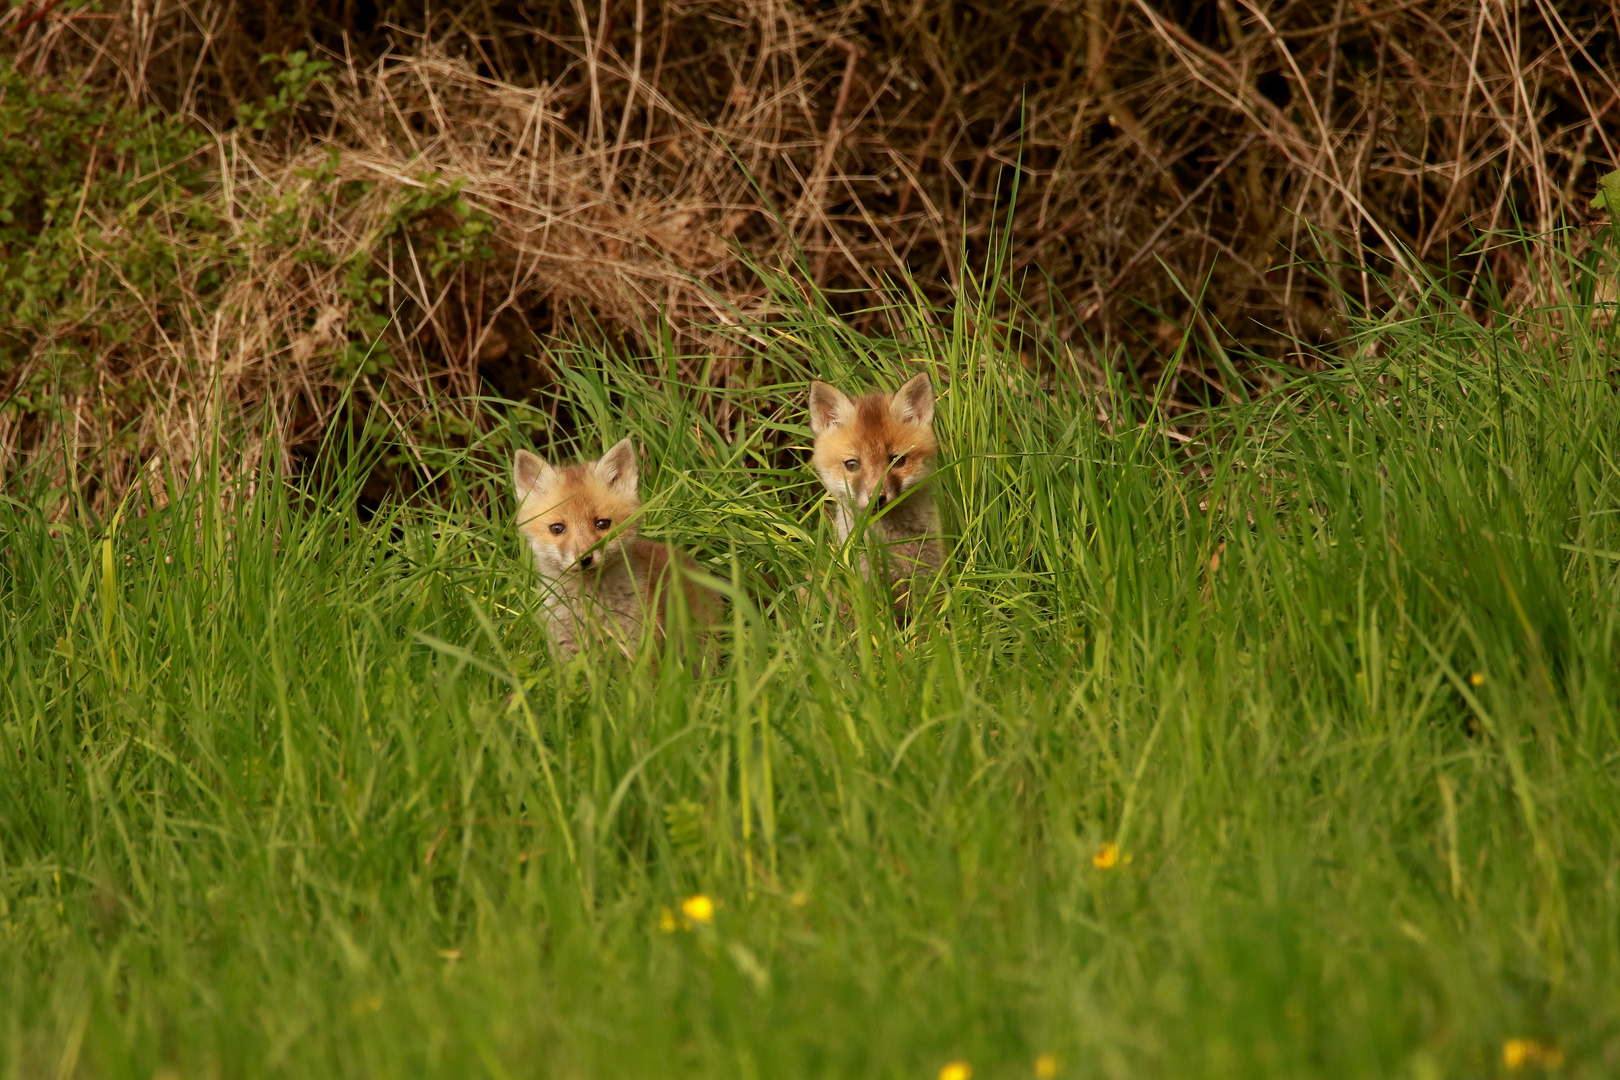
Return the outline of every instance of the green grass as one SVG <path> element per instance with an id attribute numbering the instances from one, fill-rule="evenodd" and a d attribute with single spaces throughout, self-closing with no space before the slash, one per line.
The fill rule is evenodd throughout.
<path id="1" fill-rule="evenodd" d="M 352 511 L 353 468 L 325 486 L 268 479 L 252 491 L 200 481 L 159 509 L 136 492 L 121 514 L 46 520 L 47 492 L 14 482 L 0 507 L 0 1076 L 932 1077 L 952 1058 L 971 1062 L 976 1080 L 1032 1076 L 1037 1053 L 1057 1054 L 1062 1077 L 1487 1077 L 1503 1073 L 1503 1040 L 1529 1036 L 1565 1055 L 1559 1075 L 1598 1077 L 1620 1070 L 1620 639 L 1620 394 L 1608 374 L 1615 340 L 1570 311 L 1571 331 L 1537 346 L 1444 317 L 1375 327 L 1381 357 L 1207 417 L 1190 446 L 1108 394 L 1111 434 L 1076 389 L 1045 390 L 964 322 L 928 338 L 951 383 L 939 409 L 958 544 L 946 621 L 914 649 L 872 619 L 850 635 L 796 585 L 838 572 L 805 467 L 801 375 L 892 384 L 922 346 L 859 339 L 806 314 L 780 348 L 789 383 L 734 392 L 734 441 L 719 437 L 700 393 L 584 351 L 569 366 L 569 408 L 587 420 L 585 451 L 629 433 L 645 444 L 649 531 L 677 538 L 738 589 L 721 661 L 705 673 L 607 660 L 551 665 L 496 453 L 446 459 L 442 501 L 362 523 Z M 661 911 L 700 891 L 720 903 L 712 925 L 661 931 Z M 1113 869 L 1093 865 L 1105 841 L 1124 853 Z"/>

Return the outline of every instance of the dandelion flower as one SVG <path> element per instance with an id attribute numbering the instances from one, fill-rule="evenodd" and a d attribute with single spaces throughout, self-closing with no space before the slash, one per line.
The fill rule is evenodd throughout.
<path id="1" fill-rule="evenodd" d="M 1521 1068 L 1531 1056 L 1532 1049 L 1535 1045 L 1532 1040 L 1518 1039 L 1509 1039 L 1504 1042 L 1502 1051 L 1504 1065 L 1512 1071 Z"/>
<path id="2" fill-rule="evenodd" d="M 1096 868 L 1106 870 L 1114 867 L 1120 862 L 1120 853 L 1117 845 L 1113 842 L 1105 842 L 1097 849 L 1092 858 L 1093 864 Z"/>
<path id="3" fill-rule="evenodd" d="M 681 905 L 682 913 L 690 920 L 697 923 L 708 924 L 712 923 L 716 906 L 713 900 L 705 894 L 696 894 L 684 900 Z"/>
<path id="4" fill-rule="evenodd" d="M 971 1066 L 965 1061 L 950 1061 L 942 1067 L 938 1075 L 938 1080 L 971 1080 L 972 1072 Z"/>
<path id="5" fill-rule="evenodd" d="M 1535 1040 L 1527 1038 L 1515 1038 L 1506 1040 L 1503 1045 L 1503 1063 L 1510 1070 L 1517 1070 L 1527 1064 L 1534 1063 L 1547 1068 L 1558 1068 L 1564 1063 L 1563 1053 L 1554 1047 L 1544 1046 Z"/>
<path id="6" fill-rule="evenodd" d="M 1058 1061 L 1055 1055 L 1048 1053 L 1042 1053 L 1035 1058 L 1034 1069 L 1037 1080 L 1050 1080 L 1057 1075 Z"/>
<path id="7" fill-rule="evenodd" d="M 1473 686 L 1477 687 L 1483 685 L 1486 680 L 1486 675 L 1482 672 L 1477 671 L 1470 674 L 1469 679 L 1469 683 Z"/>

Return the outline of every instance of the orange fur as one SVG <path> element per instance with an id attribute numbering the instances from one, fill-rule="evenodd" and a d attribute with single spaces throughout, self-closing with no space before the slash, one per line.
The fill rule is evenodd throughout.
<path id="1" fill-rule="evenodd" d="M 940 571 L 945 560 L 940 514 L 929 482 L 937 464 L 938 444 L 933 431 L 934 398 L 929 376 L 920 373 L 892 394 L 878 392 L 854 400 L 825 382 L 812 382 L 809 400 L 811 424 L 815 437 L 812 464 L 835 503 L 835 514 L 840 540 L 846 540 L 864 522 L 867 539 L 878 543 L 898 610 L 909 611 L 914 580 Z M 861 567 L 870 580 L 870 567 L 864 554 Z"/>
<path id="2" fill-rule="evenodd" d="M 544 580 L 548 629 L 561 652 L 569 656 L 594 643 L 611 641 L 629 657 L 640 643 L 649 611 L 654 630 L 661 635 L 664 628 L 664 599 L 674 575 L 670 547 L 639 538 L 636 523 L 640 510 L 635 452 L 629 440 L 622 440 L 596 461 L 554 467 L 527 451 L 518 451 L 514 464 L 514 479 L 520 503 L 517 527 L 528 543 Z M 682 574 L 681 581 L 689 612 L 700 627 L 710 625 L 718 613 L 717 597 Z M 682 571 L 696 571 L 696 564 L 684 553 L 678 555 Z"/>

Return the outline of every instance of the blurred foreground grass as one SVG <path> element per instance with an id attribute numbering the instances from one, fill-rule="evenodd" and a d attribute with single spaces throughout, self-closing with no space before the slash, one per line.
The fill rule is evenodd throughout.
<path id="1" fill-rule="evenodd" d="M 934 358 L 951 377 L 939 411 L 959 539 L 947 623 L 913 649 L 870 620 L 849 635 L 794 587 L 836 570 L 806 470 L 766 446 L 805 441 L 799 381 L 734 400 L 734 441 L 721 440 L 691 391 L 600 355 L 574 358 L 568 409 L 601 425 L 579 450 L 631 433 L 644 445 L 650 529 L 690 546 L 739 591 L 722 663 L 703 675 L 601 660 L 557 668 L 547 661 L 503 475 L 472 456 L 448 461 L 443 503 L 355 517 L 356 467 L 315 482 L 172 483 L 166 507 L 134 493 L 117 518 L 46 520 L 47 493 L 13 483 L 0 507 L 0 1076 L 932 1077 L 958 1059 L 980 1080 L 1034 1076 L 1037 1054 L 1067 1077 L 1442 1077 L 1545 1070 L 1595 1078 L 1620 1072 L 1620 743 L 1616 737 L 1620 540 L 1613 340 L 1571 311 L 1566 333 L 1537 346 L 1441 317 L 1369 330 L 1382 357 L 1210 415 L 1190 444 L 1112 398 L 1046 387 L 967 332 L 941 337 Z M 802 374 L 893 384 L 913 352 L 807 328 Z"/>

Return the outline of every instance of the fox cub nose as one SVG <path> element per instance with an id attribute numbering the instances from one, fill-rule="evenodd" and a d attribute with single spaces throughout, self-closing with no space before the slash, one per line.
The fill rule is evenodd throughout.
<path id="1" fill-rule="evenodd" d="M 889 501 L 889 497 L 886 493 L 878 492 L 872 500 L 876 510 L 882 511 Z"/>
<path id="2" fill-rule="evenodd" d="M 595 554 L 586 554 L 579 560 L 582 568 L 589 569 L 593 564 L 595 560 Z"/>

